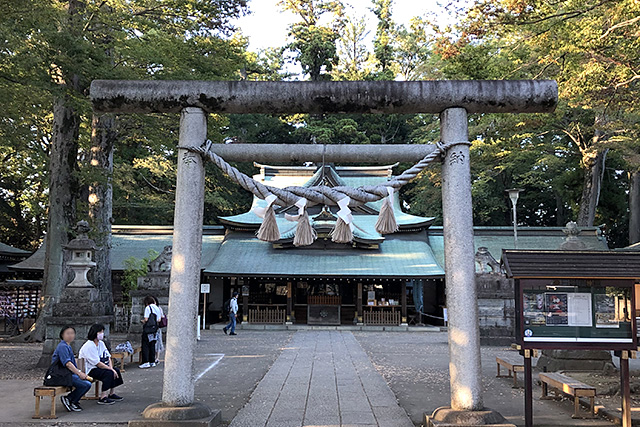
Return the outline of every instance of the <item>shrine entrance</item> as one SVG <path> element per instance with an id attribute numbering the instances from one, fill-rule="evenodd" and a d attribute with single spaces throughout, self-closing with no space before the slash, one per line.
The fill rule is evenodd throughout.
<path id="1" fill-rule="evenodd" d="M 91 97 L 95 113 L 181 113 L 169 306 L 171 320 L 168 326 L 162 401 L 147 408 L 143 415 L 149 420 L 205 420 L 212 415 L 208 407 L 194 402 L 193 360 L 194 356 L 202 237 L 204 189 L 204 161 L 212 161 L 234 180 L 265 202 L 259 213 L 264 219 L 257 237 L 271 242 L 280 237 L 275 225 L 274 207 L 297 208 L 298 219 L 304 217 L 306 204 L 323 204 L 339 208 L 331 237 L 334 243 L 348 243 L 354 239 L 351 210 L 363 203 L 387 198 L 432 162 L 441 161 L 446 288 L 449 323 L 448 328 L 450 363 L 451 408 L 434 413 L 434 423 L 473 418 L 476 426 L 502 417 L 484 410 L 481 392 L 480 350 L 475 280 L 468 127 L 467 113 L 546 113 L 554 111 L 557 101 L 557 84 L 552 81 L 287 82 L 125 81 L 96 80 L 91 84 Z M 352 113 L 388 114 L 397 113 L 427 113 L 440 115 L 440 141 L 432 145 L 290 145 L 285 148 L 277 144 L 207 144 L 207 113 L 231 114 Z M 295 162 L 390 163 L 396 161 L 417 162 L 415 166 L 384 185 L 330 188 L 323 185 L 280 189 L 260 184 L 230 166 L 227 161 L 248 161 L 260 162 Z M 379 232 L 393 232 L 397 226 L 389 213 L 383 215 L 381 208 Z M 299 243 L 307 244 L 314 239 L 303 219 Z"/>

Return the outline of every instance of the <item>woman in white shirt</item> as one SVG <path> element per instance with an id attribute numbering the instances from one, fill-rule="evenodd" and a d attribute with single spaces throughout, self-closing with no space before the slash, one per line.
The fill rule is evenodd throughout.
<path id="1" fill-rule="evenodd" d="M 155 303 L 154 296 L 148 295 L 143 300 L 145 307 L 143 315 L 143 329 L 141 343 L 141 350 L 142 364 L 138 367 L 143 369 L 157 366 L 156 365 L 156 344 L 158 327 L 158 323 L 161 318 L 162 314 L 158 306 Z"/>
<path id="2" fill-rule="evenodd" d="M 93 378 L 102 382 L 102 390 L 98 404 L 109 405 L 124 399 L 114 393 L 114 388 L 123 384 L 122 376 L 118 368 L 113 367 L 111 356 L 104 343 L 104 333 L 105 327 L 100 324 L 95 324 L 90 327 L 88 334 L 88 340 L 81 348 L 79 352 L 79 358 L 83 358 L 85 362 L 84 372 Z"/>

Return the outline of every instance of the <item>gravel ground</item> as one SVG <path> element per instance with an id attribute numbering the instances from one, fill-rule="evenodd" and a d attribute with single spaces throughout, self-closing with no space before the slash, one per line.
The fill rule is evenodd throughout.
<path id="1" fill-rule="evenodd" d="M 42 343 L 29 344 L 7 343 L 0 342 L 0 380 L 32 380 L 44 377 L 43 369 L 35 367 L 42 353 Z"/>

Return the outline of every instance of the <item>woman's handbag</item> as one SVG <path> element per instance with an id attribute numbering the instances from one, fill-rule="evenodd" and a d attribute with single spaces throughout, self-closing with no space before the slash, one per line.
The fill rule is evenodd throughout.
<path id="1" fill-rule="evenodd" d="M 67 368 L 61 364 L 59 360 L 50 365 L 45 375 L 43 383 L 44 386 L 59 386 L 72 387 L 72 372 Z"/>
<path id="2" fill-rule="evenodd" d="M 160 320 L 158 326 L 161 328 L 166 328 L 168 323 L 167 321 L 167 317 L 163 315 Z"/>

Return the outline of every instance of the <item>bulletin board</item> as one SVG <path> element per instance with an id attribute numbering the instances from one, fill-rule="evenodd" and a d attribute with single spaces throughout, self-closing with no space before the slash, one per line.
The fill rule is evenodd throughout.
<path id="1" fill-rule="evenodd" d="M 603 279 L 592 280 L 584 279 L 516 279 L 516 290 L 517 336 L 523 348 L 538 349 L 550 348 L 559 349 L 582 348 L 616 350 L 637 350 L 634 281 L 627 280 Z"/>

